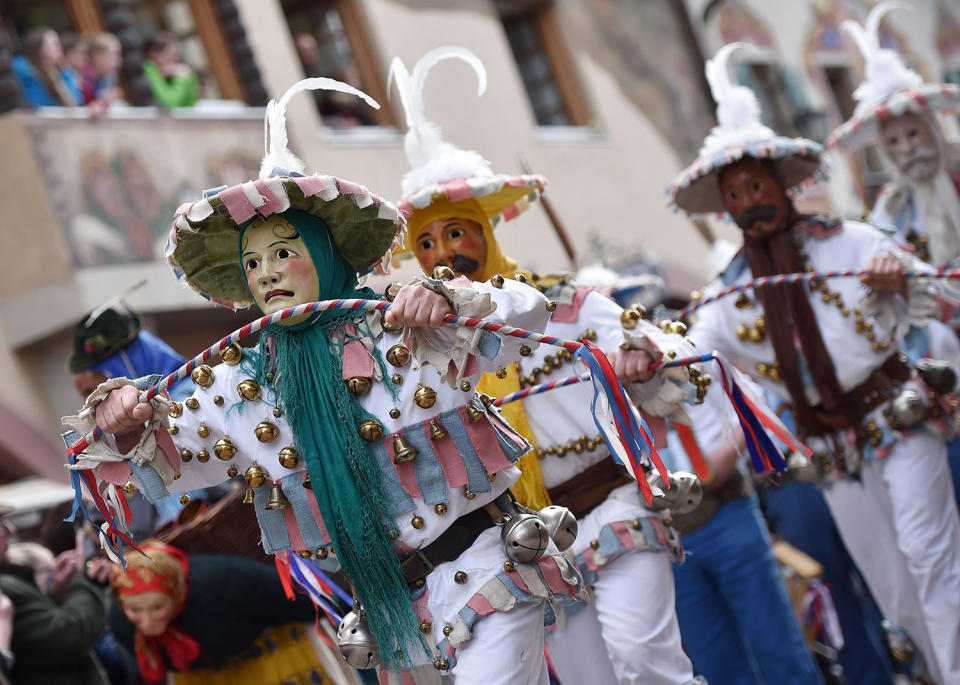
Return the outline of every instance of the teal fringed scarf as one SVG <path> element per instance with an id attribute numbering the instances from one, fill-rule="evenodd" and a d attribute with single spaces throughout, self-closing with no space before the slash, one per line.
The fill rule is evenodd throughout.
<path id="1" fill-rule="evenodd" d="M 365 331 L 364 312 L 335 310 L 316 314 L 304 322 L 289 326 L 274 324 L 263 330 L 253 372 L 258 382 L 266 385 L 269 372 L 274 372 L 273 381 L 295 437 L 296 446 L 304 458 L 314 494 L 340 564 L 349 579 L 365 611 L 385 666 L 394 670 L 411 665 L 410 652 L 418 644 L 430 654 L 411 604 L 410 594 L 388 531 L 394 524 L 385 509 L 387 499 L 379 474 L 379 466 L 357 430 L 361 422 L 372 417 L 349 391 L 342 377 L 342 346 L 349 337 L 344 330 L 350 323 Z M 308 249 L 320 280 L 320 299 L 352 298 L 381 299 L 372 289 L 360 289 L 355 273 L 334 247 L 328 229 L 321 220 L 303 212 L 289 210 L 282 214 L 299 232 Z"/>

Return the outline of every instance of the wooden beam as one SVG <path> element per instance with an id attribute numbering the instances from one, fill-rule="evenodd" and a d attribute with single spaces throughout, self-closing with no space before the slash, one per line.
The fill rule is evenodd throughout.
<path id="1" fill-rule="evenodd" d="M 92 35 L 106 31 L 105 23 L 96 0 L 67 0 L 67 7 L 70 18 L 76 32 L 82 35 Z"/>
<path id="2" fill-rule="evenodd" d="M 572 124 L 576 126 L 588 126 L 590 122 L 590 114 L 581 88 L 575 73 L 574 66 L 567 51 L 566 44 L 561 35 L 556 16 L 556 5 L 552 3 L 535 13 L 537 27 L 554 79 L 563 100 Z"/>
<path id="3" fill-rule="evenodd" d="M 231 50 L 220 24 L 220 18 L 210 0 L 188 0 L 197 33 L 203 45 L 209 62 L 210 70 L 216 80 L 221 98 L 245 101 L 246 94 L 241 80 L 233 62 Z"/>
<path id="4" fill-rule="evenodd" d="M 381 77 L 382 70 L 379 66 L 372 48 L 367 38 L 369 32 L 367 31 L 356 0 L 335 0 L 334 6 L 340 17 L 351 51 L 354 62 L 359 74 L 363 90 L 369 94 L 381 104 L 381 109 L 372 111 L 372 117 L 377 124 L 383 126 L 396 126 L 398 122 L 393 117 L 388 101 L 384 83 Z"/>

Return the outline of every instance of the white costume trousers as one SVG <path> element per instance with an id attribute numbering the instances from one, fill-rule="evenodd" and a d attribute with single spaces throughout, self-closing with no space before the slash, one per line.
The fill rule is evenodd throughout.
<path id="1" fill-rule="evenodd" d="M 599 570 L 591 604 L 566 620 L 566 626 L 549 632 L 547 640 L 550 658 L 562 683 L 598 685 L 679 685 L 693 678 L 691 663 L 683 651 L 675 607 L 675 590 L 670 555 L 663 551 L 628 551 Z"/>
<path id="2" fill-rule="evenodd" d="M 549 680 L 544 648 L 544 622 L 545 600 L 518 605 L 508 612 L 495 612 L 477 622 L 473 631 L 473 637 L 457 653 L 457 663 L 448 675 L 442 676 L 442 685 L 548 685 Z"/>
<path id="3" fill-rule="evenodd" d="M 863 465 L 861 482 L 846 481 L 835 484 L 825 491 L 825 496 L 845 544 L 863 574 L 885 617 L 904 628 L 925 656 L 931 673 L 939 684 L 960 683 L 960 526 L 944 442 L 939 438 L 922 432 L 897 443 L 885 459 L 867 462 Z"/>

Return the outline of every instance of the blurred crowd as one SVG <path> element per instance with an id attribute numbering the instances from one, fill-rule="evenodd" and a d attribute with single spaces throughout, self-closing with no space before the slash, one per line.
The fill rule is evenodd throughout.
<path id="1" fill-rule="evenodd" d="M 117 37 L 109 33 L 100 33 L 92 36 L 62 35 L 47 27 L 35 27 L 26 32 L 22 39 L 22 52 L 13 58 L 13 69 L 20 83 L 24 99 L 33 107 L 69 107 L 84 106 L 99 114 L 114 103 L 124 103 L 124 97 L 120 75 L 122 60 L 121 44 Z M 199 82 L 196 72 L 182 60 L 177 39 L 171 34 L 159 32 L 145 41 L 143 71 L 158 104 L 167 108 L 192 107 L 199 97 Z"/>

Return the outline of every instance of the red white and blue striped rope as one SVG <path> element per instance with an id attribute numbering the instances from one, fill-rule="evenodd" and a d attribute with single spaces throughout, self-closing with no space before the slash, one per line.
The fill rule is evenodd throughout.
<path id="1" fill-rule="evenodd" d="M 822 272 L 816 271 L 774 275 L 755 278 L 741 284 L 733 284 L 709 296 L 703 298 L 680 310 L 672 320 L 679 320 L 684 319 L 699 308 L 732 294 L 736 294 L 750 289 L 790 284 L 830 278 L 838 278 L 861 277 L 867 274 L 867 270 L 836 270 Z M 960 270 L 943 267 L 929 271 L 910 270 L 902 273 L 906 279 L 960 279 Z"/>

